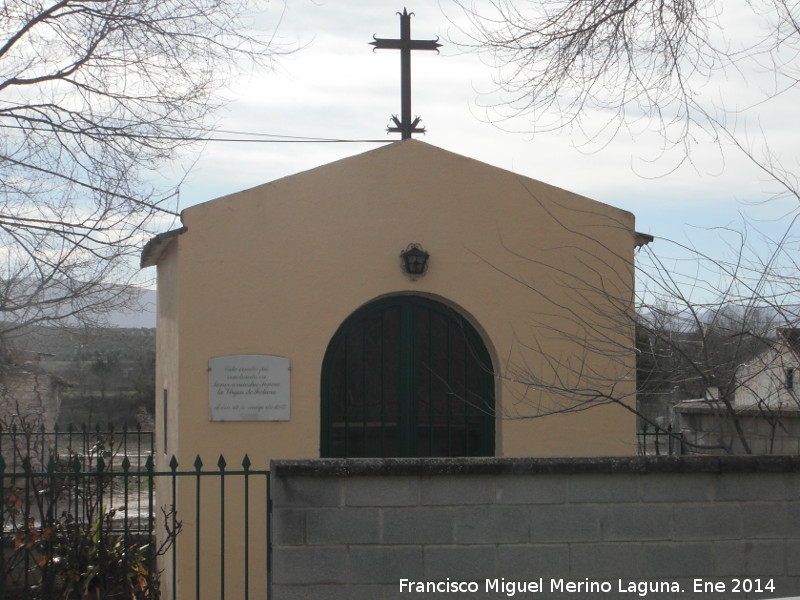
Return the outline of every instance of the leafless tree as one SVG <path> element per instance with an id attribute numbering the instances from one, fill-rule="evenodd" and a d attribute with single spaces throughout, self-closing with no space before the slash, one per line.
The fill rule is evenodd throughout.
<path id="1" fill-rule="evenodd" d="M 539 0 L 521 3 L 510 0 L 458 1 L 470 24 L 461 31 L 469 37 L 462 44 L 487 52 L 493 59 L 502 96 L 499 107 L 503 116 L 528 116 L 534 131 L 571 127 L 585 133 L 589 141 L 603 143 L 623 128 L 633 131 L 659 130 L 666 146 L 677 145 L 686 159 L 697 141 L 718 141 L 735 131 L 750 109 L 765 110 L 765 102 L 796 90 L 800 75 L 796 59 L 800 44 L 798 4 L 781 0 L 726 2 L 711 0 Z"/>
<path id="2" fill-rule="evenodd" d="M 704 449 L 752 452 L 741 405 L 736 402 L 737 392 L 749 386 L 739 367 L 777 342 L 776 330 L 796 327 L 798 320 L 797 240 L 794 234 L 800 190 L 793 164 L 786 168 L 752 120 L 768 113 L 771 103 L 784 101 L 796 92 L 800 79 L 797 58 L 800 47 L 799 5 L 781 0 L 735 2 L 680 0 L 534 0 L 526 3 L 509 0 L 457 1 L 470 26 L 460 28 L 463 45 L 488 53 L 496 68 L 498 118 L 527 118 L 532 132 L 567 129 L 577 142 L 599 147 L 620 133 L 659 132 L 661 156 L 676 150 L 679 161 L 690 160 L 697 144 L 707 142 L 742 152 L 777 189 L 775 195 L 791 198 L 782 235 L 760 239 L 752 221 L 737 230 L 698 229 L 698 236 L 721 235 L 728 241 L 728 257 L 709 256 L 697 247 L 674 243 L 675 260 L 667 260 L 669 241 L 662 239 L 638 252 L 635 310 L 619 310 L 617 327 L 630 327 L 635 318 L 640 356 L 640 382 L 639 395 L 677 388 L 683 397 L 707 398 L 707 409 L 718 411 L 718 435 L 702 439 Z M 630 399 L 615 397 L 613 383 L 583 369 L 580 359 L 570 365 L 561 361 L 547 378 L 523 368 L 516 376 L 561 395 L 563 401 L 558 410 L 569 411 L 609 402 L 629 403 Z M 768 397 L 751 398 L 753 411 L 775 425 L 781 413 Z M 588 341 L 576 337 L 575 344 L 601 350 L 611 337 L 596 329 Z M 573 293 L 600 298 L 608 289 L 586 290 L 586 281 L 573 281 Z M 565 336 L 572 330 L 568 326 L 557 333 Z M 602 300 L 597 306 L 621 304 Z M 614 314 L 608 313 L 605 320 L 615 323 Z M 553 327 L 544 320 L 541 328 Z"/>
<path id="3" fill-rule="evenodd" d="M 553 310 L 530 316 L 530 328 L 518 336 L 527 356 L 523 363 L 510 358 L 501 374 L 526 388 L 525 399 L 530 410 L 525 419 L 583 411 L 610 404 L 636 413 L 641 426 L 660 431 L 665 449 L 667 435 L 683 438 L 684 450 L 691 452 L 760 453 L 782 450 L 777 441 L 800 416 L 800 396 L 781 392 L 785 372 L 799 374 L 800 355 L 780 351 L 783 334 L 795 335 L 795 349 L 800 349 L 800 305 L 791 303 L 796 293 L 796 281 L 781 271 L 791 262 L 797 270 L 797 245 L 780 244 L 777 256 L 765 263 L 739 231 L 705 231 L 706 235 L 722 235 L 731 243 L 729 260 L 722 260 L 662 238 L 640 248 L 630 272 L 619 272 L 619 256 L 608 247 L 590 240 L 558 249 L 561 254 L 577 257 L 577 264 L 592 266 L 592 277 L 583 270 L 565 269 L 560 262 L 542 261 L 546 248 L 527 254 L 509 251 L 550 270 L 559 290 L 541 294 L 536 281 L 528 281 L 522 271 L 507 274 L 549 303 Z M 666 398 L 660 420 L 645 404 L 654 397 Z M 552 340 L 567 340 L 575 352 L 553 355 Z M 669 413 L 677 401 L 689 401 L 678 406 L 685 422 L 679 423 Z M 635 369 L 629 360 L 634 336 L 637 356 Z M 763 376 L 774 379 L 781 379 L 777 386 L 765 383 Z M 637 377 L 635 394 L 625 382 Z M 636 289 L 631 288 L 635 269 Z M 668 430 L 672 419 L 676 429 Z"/>
<path id="4" fill-rule="evenodd" d="M 800 403 L 779 401 L 784 383 L 766 385 L 764 379 L 774 367 L 774 349 L 782 345 L 782 333 L 796 330 L 800 316 L 800 307 L 792 302 L 796 290 L 794 281 L 755 257 L 742 246 L 736 250 L 730 262 L 695 254 L 693 280 L 680 281 L 673 268 L 657 256 L 656 248 L 644 250 L 640 272 L 643 285 L 639 295 L 639 360 L 649 368 L 639 370 L 639 405 L 654 393 L 670 393 L 671 401 L 694 399 L 679 405 L 677 424 L 682 426 L 688 443 L 696 449 L 730 452 L 762 453 L 782 448 L 776 441 L 799 415 Z M 648 386 L 647 376 L 658 374 L 658 385 Z M 788 256 L 797 250 L 785 245 L 780 251 Z M 771 432 L 766 434 L 761 422 L 769 424 Z"/>
<path id="5" fill-rule="evenodd" d="M 158 167 L 202 139 L 220 102 L 217 93 L 234 74 L 269 65 L 284 48 L 271 36 L 254 32 L 254 2 L 241 0 L 0 0 L 0 265 L 0 336 L 27 324 L 95 317 L 127 303 L 126 287 L 134 271 L 130 256 L 138 253 L 151 229 L 163 229 L 176 214 L 176 187 L 161 190 L 154 174 Z"/>

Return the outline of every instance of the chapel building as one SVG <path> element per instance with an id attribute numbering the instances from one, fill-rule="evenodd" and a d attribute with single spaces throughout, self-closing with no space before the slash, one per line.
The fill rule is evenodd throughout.
<path id="1" fill-rule="evenodd" d="M 634 251 L 650 237 L 636 233 L 631 213 L 409 138 L 368 152 L 188 208 L 182 212 L 182 227 L 155 237 L 143 250 L 142 267 L 157 266 L 158 294 L 156 438 L 159 469 L 174 455 L 185 466 L 199 454 L 249 457 L 260 466 L 275 458 L 458 456 L 568 456 L 635 455 Z"/>

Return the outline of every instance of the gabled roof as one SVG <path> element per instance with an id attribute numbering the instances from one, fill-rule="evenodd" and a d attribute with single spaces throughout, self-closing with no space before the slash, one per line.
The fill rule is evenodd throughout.
<path id="1" fill-rule="evenodd" d="M 299 173 L 253 188 L 254 190 L 275 184 L 290 185 L 294 181 L 300 181 L 310 175 L 325 176 L 329 173 L 334 174 L 345 168 L 355 168 L 354 175 L 356 181 L 365 175 L 363 164 L 370 164 L 374 169 L 375 161 L 364 163 L 370 157 L 383 156 L 383 168 L 397 169 L 398 156 L 408 155 L 423 156 L 428 163 L 442 161 L 453 163 L 455 159 L 464 163 L 459 167 L 466 173 L 472 173 L 478 168 L 492 169 L 530 184 L 567 193 L 574 198 L 626 214 L 631 214 L 626 211 L 571 192 L 566 192 L 543 182 L 519 175 L 431 145 L 414 139 L 409 139 L 398 142 L 370 151 L 346 158 Z M 154 236 L 144 247 L 141 255 L 140 266 L 144 268 L 157 265 L 162 254 L 175 241 L 175 237 L 187 231 L 186 226 Z M 634 247 L 639 248 L 654 241 L 653 235 L 631 231 Z M 235 199 L 248 190 L 187 208 L 186 215 L 211 202 L 227 202 Z M 192 225 L 187 217 L 186 224 Z M 406 174 L 413 180 L 413 174 Z"/>

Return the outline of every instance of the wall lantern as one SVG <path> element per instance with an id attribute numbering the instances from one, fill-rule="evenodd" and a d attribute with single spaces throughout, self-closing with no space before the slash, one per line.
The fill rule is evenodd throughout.
<path id="1" fill-rule="evenodd" d="M 426 271 L 429 254 L 418 243 L 410 243 L 407 247 L 401 254 L 403 270 L 409 275 L 413 277 L 421 275 Z"/>

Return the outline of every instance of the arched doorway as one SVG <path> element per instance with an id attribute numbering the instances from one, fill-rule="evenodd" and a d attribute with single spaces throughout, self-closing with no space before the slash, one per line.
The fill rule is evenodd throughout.
<path id="1" fill-rule="evenodd" d="M 333 337 L 327 349 L 322 368 L 321 453 L 322 457 L 471 456 L 493 456 L 495 448 L 494 372 L 488 352 L 476 331 L 466 320 L 444 304 L 416 296 L 394 296 L 367 304 L 346 319 Z"/>

